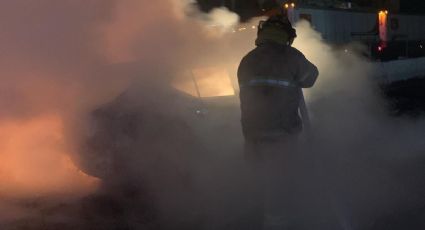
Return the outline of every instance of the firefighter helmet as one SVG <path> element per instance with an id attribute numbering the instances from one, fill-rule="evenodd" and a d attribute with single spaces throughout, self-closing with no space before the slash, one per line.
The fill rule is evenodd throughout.
<path id="1" fill-rule="evenodd" d="M 259 22 L 257 35 L 259 36 L 262 33 L 268 31 L 267 29 L 275 29 L 283 31 L 287 34 L 288 44 L 291 45 L 293 41 L 297 36 L 296 31 L 292 26 L 288 18 L 283 15 L 274 15 L 276 16 L 272 16 L 266 20 L 265 21 L 263 20 Z"/>

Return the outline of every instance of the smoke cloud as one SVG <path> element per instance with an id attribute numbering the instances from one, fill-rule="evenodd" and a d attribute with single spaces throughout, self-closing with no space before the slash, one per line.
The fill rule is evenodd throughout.
<path id="1" fill-rule="evenodd" d="M 0 63 L 1 69 L 0 104 L 4 109 L 0 113 L 0 135 L 4 137 L 0 143 L 0 195 L 2 199 L 1 207 L 15 206 L 15 199 L 36 199 L 60 195 L 67 196 L 83 196 L 92 192 L 99 186 L 99 179 L 86 174 L 81 169 L 80 164 L 83 160 L 80 153 L 80 145 L 91 130 L 91 125 L 86 118 L 98 107 L 112 100 L 123 92 L 131 85 L 136 85 L 137 92 L 143 92 L 137 100 L 148 102 L 159 108 L 168 106 L 167 112 L 174 107 L 165 101 L 168 88 L 163 86 L 171 81 L 175 73 L 182 72 L 211 61 L 214 57 L 205 54 L 216 52 L 224 52 L 229 47 L 223 47 L 218 38 L 222 32 L 221 27 L 227 27 L 238 21 L 234 14 L 228 14 L 231 22 L 227 23 L 222 19 L 218 26 L 221 31 L 216 31 L 217 36 L 206 33 L 205 25 L 214 21 L 217 16 L 207 16 L 203 17 L 189 1 L 165 1 L 159 2 L 126 0 L 122 1 L 60 1 L 43 0 L 38 2 L 16 1 L 4 1 L 0 4 L 1 34 L 0 38 L 1 50 Z M 9 220 L 14 216 L 1 212 L 1 219 Z M 226 16 L 226 10 L 220 9 L 215 14 Z M 192 20 L 187 18 L 188 13 L 195 14 Z M 17 216 L 27 216 L 27 212 Z M 26 209 L 18 206 L 17 210 Z"/>
<path id="2" fill-rule="evenodd" d="M 323 192 L 329 194 L 331 206 L 337 221 L 343 229 L 369 228 L 374 229 L 382 217 L 391 214 L 400 213 L 422 206 L 424 202 L 420 195 L 424 187 L 404 181 L 408 177 L 418 179 L 422 177 L 407 170 L 406 165 L 417 167 L 415 163 L 423 153 L 423 145 L 420 140 L 420 134 L 424 124 L 423 121 L 411 121 L 400 118 L 390 117 L 387 110 L 387 103 L 382 96 L 379 89 L 380 75 L 373 63 L 361 57 L 364 47 L 352 43 L 343 49 L 334 49 L 322 41 L 320 34 L 311 29 L 307 22 L 300 21 L 296 26 L 298 37 L 293 45 L 304 53 L 306 57 L 318 66 L 320 73 L 319 79 L 314 87 L 305 91 L 313 128 L 307 136 L 303 146 L 303 152 L 319 167 L 309 173 L 321 175 L 314 179 L 320 181 L 321 186 L 329 186 Z"/>
<path id="3" fill-rule="evenodd" d="M 129 226 L 130 229 L 159 227 L 149 222 L 161 223 L 163 229 L 179 226 L 186 229 L 195 226 L 199 229 L 223 229 L 237 226 L 246 220 L 246 188 L 250 186 L 249 173 L 243 159 L 243 143 L 239 122 L 239 109 L 237 94 L 228 100 L 221 98 L 200 99 L 178 91 L 172 87 L 172 82 L 182 80 L 195 69 L 212 68 L 225 69 L 235 87 L 237 66 L 240 60 L 254 46 L 256 18 L 232 30 L 238 22 L 237 16 L 223 8 L 216 9 L 207 15 L 198 11 L 191 1 L 103 0 L 40 0 L 36 2 L 7 0 L 0 3 L 1 84 L 0 91 L 0 113 L 0 173 L 0 221 L 7 223 L 16 218 L 41 217 L 15 200 L 63 195 L 83 197 L 95 193 L 84 200 L 83 205 L 94 213 L 101 212 L 103 201 L 120 215 L 113 224 L 106 222 L 107 214 L 93 217 L 102 219 L 105 225 Z M 324 207 L 332 209 L 323 216 L 344 225 L 368 225 L 388 210 L 409 207 L 420 201 L 418 188 L 402 181 L 403 177 L 395 177 L 389 169 L 398 167 L 395 162 L 419 158 L 423 148 L 418 133 L 424 124 L 390 118 L 385 113 L 384 103 L 374 87 L 375 68 L 351 49 L 347 52 L 334 50 L 304 21 L 296 25 L 298 36 L 294 45 L 319 67 L 320 75 L 316 86 L 306 91 L 313 126 L 301 150 L 306 161 L 296 162 L 302 170 L 298 179 L 312 191 L 327 195 L 326 201 L 317 201 L 318 196 L 304 195 L 310 203 L 300 207 L 313 213 Z M 117 197 L 102 201 L 95 196 L 103 193 Z M 95 137 L 96 147 L 92 149 L 83 147 Z M 206 111 L 203 117 L 195 115 L 201 106 Z M 12 215 L 3 214 L 11 205 L 14 211 Z M 96 166 L 98 163 L 106 169 L 101 174 Z M 313 226 L 319 220 L 308 219 Z M 84 214 L 71 214 L 77 219 Z M 104 123 L 92 120 L 103 119 Z"/>

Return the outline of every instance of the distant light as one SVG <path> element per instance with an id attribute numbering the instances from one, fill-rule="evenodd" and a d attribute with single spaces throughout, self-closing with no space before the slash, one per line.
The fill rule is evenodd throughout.
<path id="1" fill-rule="evenodd" d="M 295 3 L 291 3 L 291 7 L 294 8 L 295 7 Z"/>
<path id="2" fill-rule="evenodd" d="M 387 15 L 389 13 L 388 10 L 382 10 L 378 12 L 380 13 L 378 14 L 383 14 Z"/>
<path id="3" fill-rule="evenodd" d="M 246 27 L 242 27 L 237 30 L 241 31 L 246 30 Z"/>
<path id="4" fill-rule="evenodd" d="M 418 46 L 422 49 L 423 47 L 422 43 L 421 45 Z"/>
<path id="5" fill-rule="evenodd" d="M 254 25 L 253 24 L 252 29 L 256 29 L 256 26 Z"/>
<path id="6" fill-rule="evenodd" d="M 262 9 L 263 12 L 267 10 L 266 9 Z"/>
<path id="7" fill-rule="evenodd" d="M 348 49 L 345 49 L 344 52 L 347 53 L 348 53 Z"/>
<path id="8" fill-rule="evenodd" d="M 284 6 L 287 10 L 289 8 L 289 4 L 285 4 Z"/>
<path id="9" fill-rule="evenodd" d="M 378 46 L 378 51 L 381 52 L 382 52 L 383 48 L 382 46 Z"/>

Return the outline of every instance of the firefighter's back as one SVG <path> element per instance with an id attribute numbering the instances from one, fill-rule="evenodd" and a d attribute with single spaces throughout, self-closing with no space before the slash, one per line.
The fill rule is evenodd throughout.
<path id="1" fill-rule="evenodd" d="M 258 47 L 246 55 L 241 62 L 238 72 L 238 78 L 240 86 L 241 119 L 244 135 L 249 138 L 254 138 L 258 136 L 264 136 L 282 133 L 295 133 L 301 131 L 301 122 L 298 113 L 300 94 L 299 87 L 297 87 L 296 82 L 298 51 L 290 46 L 283 46 L 270 43 Z"/>

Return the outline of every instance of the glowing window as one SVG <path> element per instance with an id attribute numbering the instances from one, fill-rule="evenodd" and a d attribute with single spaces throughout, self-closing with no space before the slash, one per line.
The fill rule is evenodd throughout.
<path id="1" fill-rule="evenodd" d="M 209 97 L 230 96 L 235 95 L 235 91 L 231 82 L 229 74 L 227 70 L 223 68 L 210 67 L 208 68 L 199 68 L 191 70 L 179 77 L 174 81 L 173 86 L 177 89 L 190 95 L 197 97 Z"/>

